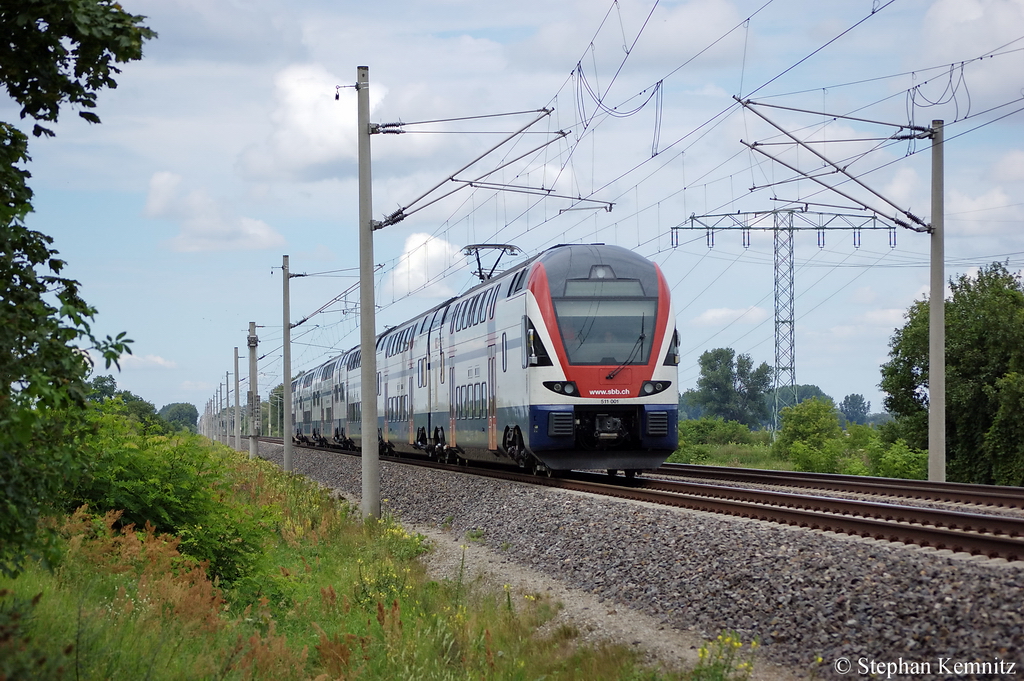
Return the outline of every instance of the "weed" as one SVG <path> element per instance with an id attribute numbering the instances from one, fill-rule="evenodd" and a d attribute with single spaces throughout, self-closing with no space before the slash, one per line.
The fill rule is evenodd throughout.
<path id="1" fill-rule="evenodd" d="M 726 632 L 699 648 L 699 663 L 692 673 L 691 678 L 696 681 L 744 681 L 749 678 L 753 668 L 752 657 L 758 646 L 756 641 L 751 642 L 746 648 L 738 635 L 733 632 Z"/>

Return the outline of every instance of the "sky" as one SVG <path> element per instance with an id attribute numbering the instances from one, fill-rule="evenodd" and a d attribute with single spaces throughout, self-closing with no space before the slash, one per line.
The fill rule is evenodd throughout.
<path id="1" fill-rule="evenodd" d="M 125 0 L 123 5 L 158 33 L 139 62 L 124 65 L 116 89 L 99 93 L 97 126 L 64 111 L 53 138 L 30 140 L 34 207 L 27 225 L 52 237 L 87 302 L 99 309 L 93 331 L 135 340 L 115 380 L 157 406 L 186 401 L 203 410 L 239 354 L 242 377 L 248 376 L 246 338 L 250 320 L 259 326 L 259 393 L 282 381 L 282 255 L 291 263 L 291 299 L 292 332 L 294 374 L 358 344 L 356 67 L 368 66 L 372 122 L 401 123 L 404 134 L 372 136 L 373 213 L 376 220 L 403 208 L 408 217 L 375 233 L 377 327 L 394 326 L 477 282 L 461 248 L 472 243 L 513 243 L 526 258 L 558 243 L 613 243 L 657 261 L 669 281 L 681 339 L 680 390 L 696 387 L 700 353 L 723 346 L 775 365 L 775 279 L 773 230 L 718 229 L 711 240 L 702 224 L 722 224 L 722 215 L 804 207 L 797 224 L 830 226 L 794 232 L 795 381 L 818 386 L 837 401 L 856 392 L 881 411 L 880 367 L 909 306 L 928 294 L 929 236 L 884 221 L 904 210 L 931 224 L 931 141 L 892 137 L 944 120 L 945 274 L 952 279 L 999 260 L 1018 272 L 1024 256 L 1024 0 L 689 0 L 587 0 L 318 2 L 313 0 Z M 15 104 L 0 97 L 0 120 L 18 123 Z M 835 213 L 881 229 L 845 230 Z M 797 175 L 796 170 L 818 177 L 844 194 Z M 872 223 L 857 201 L 884 216 Z"/>

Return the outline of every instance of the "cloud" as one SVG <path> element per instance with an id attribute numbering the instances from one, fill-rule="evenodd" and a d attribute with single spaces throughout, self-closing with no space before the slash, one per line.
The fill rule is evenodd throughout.
<path id="1" fill-rule="evenodd" d="M 709 309 L 690 321 L 694 326 L 718 326 L 735 323 L 750 325 L 761 323 L 769 318 L 769 312 L 762 308 L 754 306 L 743 309 L 719 308 Z"/>
<path id="2" fill-rule="evenodd" d="M 385 291 L 395 296 L 418 295 L 425 297 L 438 297 L 454 295 L 453 290 L 439 280 L 462 257 L 458 247 L 442 239 L 423 233 L 415 233 L 407 237 L 397 265 L 387 279 L 385 286 Z"/>
<path id="3" fill-rule="evenodd" d="M 924 20 L 924 63 L 955 64 L 981 56 L 985 50 L 1008 44 L 1018 39 L 1024 22 L 1024 3 L 1019 0 L 937 0 L 929 9 Z M 957 93 L 958 101 L 983 109 L 985 105 L 1004 102 L 1007 94 L 1007 84 L 1019 81 L 1020 59 L 1001 57 L 990 60 L 985 69 L 969 69 L 965 72 L 969 93 L 963 88 Z M 933 84 L 925 93 L 933 99 L 945 93 L 948 86 L 959 78 L 959 72 L 953 68 L 950 76 L 932 78 Z"/>
<path id="4" fill-rule="evenodd" d="M 171 172 L 157 172 L 151 179 L 144 214 L 148 218 L 173 220 L 180 224 L 180 233 L 166 243 L 172 250 L 182 252 L 240 250 L 257 250 L 283 247 L 285 239 L 263 221 L 247 217 L 231 215 L 225 207 L 201 190 L 196 190 L 186 193 L 181 188 L 183 178 Z"/>
<path id="5" fill-rule="evenodd" d="M 914 168 L 906 167 L 901 167 L 895 174 L 892 179 L 880 193 L 897 206 L 903 211 L 910 211 L 917 216 L 927 220 L 926 216 L 930 211 L 930 196 L 924 183 Z M 881 210 L 887 210 L 889 206 L 881 205 Z M 874 200 L 874 204 L 881 204 L 879 200 Z"/>
<path id="6" fill-rule="evenodd" d="M 345 165 L 352 170 L 357 157 L 356 92 L 350 86 L 338 90 L 338 85 L 351 83 L 351 76 L 345 78 L 335 75 L 319 64 L 295 64 L 281 70 L 275 77 L 275 108 L 271 116 L 272 132 L 264 143 L 247 147 L 238 158 L 236 168 L 245 179 L 315 180 L 338 175 Z M 386 95 L 386 87 L 370 82 L 370 104 L 372 109 Z"/>
<path id="7" fill-rule="evenodd" d="M 977 236 L 988 236 L 993 235 L 1016 236 L 1019 231 L 1019 226 L 1024 216 L 1019 200 L 1011 198 L 1001 187 L 995 187 L 980 196 L 973 197 L 954 189 L 949 191 L 945 209 L 948 232 L 958 235 Z"/>
<path id="8" fill-rule="evenodd" d="M 157 355 L 129 355 L 125 354 L 119 359 L 122 369 L 146 370 L 153 369 L 176 369 L 178 364 Z"/>
<path id="9" fill-rule="evenodd" d="M 1016 149 L 1010 151 L 1005 154 L 994 164 L 992 172 L 994 181 L 998 183 L 1009 182 L 1024 181 L 1024 151 Z"/>
<path id="10" fill-rule="evenodd" d="M 905 310 L 901 309 L 892 308 L 888 309 L 883 309 L 871 310 L 859 316 L 859 320 L 863 325 L 887 327 L 900 327 L 904 325 L 905 321 Z"/>
<path id="11" fill-rule="evenodd" d="M 201 381 L 183 381 L 180 386 L 180 390 L 192 392 L 192 391 L 206 393 L 213 390 L 216 386 L 212 383 Z"/>

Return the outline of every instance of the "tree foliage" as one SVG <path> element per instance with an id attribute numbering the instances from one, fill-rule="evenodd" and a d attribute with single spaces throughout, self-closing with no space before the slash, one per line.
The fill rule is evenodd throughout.
<path id="1" fill-rule="evenodd" d="M 794 386 L 780 386 L 778 390 L 781 405 L 792 406 L 808 399 L 816 398 L 833 401 L 832 397 L 826 394 L 819 386 L 811 384 L 798 384 Z M 769 420 L 774 421 L 776 402 L 776 389 L 771 389 L 764 395 L 764 400 L 769 416 Z M 781 423 L 781 413 L 778 419 Z"/>
<path id="2" fill-rule="evenodd" d="M 863 395 L 859 394 L 851 394 L 846 396 L 839 405 L 839 410 L 848 423 L 859 424 L 866 424 L 868 419 L 870 410 L 870 402 L 866 401 Z"/>
<path id="3" fill-rule="evenodd" d="M 1019 277 L 1008 272 L 1002 264 L 995 263 L 979 271 L 976 277 L 962 275 L 950 283 L 952 294 L 945 307 L 946 347 L 946 440 L 947 478 L 953 481 L 1018 485 L 1024 484 L 1024 449 L 1013 424 L 1024 421 L 1024 405 L 1019 398 L 1019 379 L 1013 375 L 1024 369 L 1024 288 Z M 900 437 L 913 449 L 927 449 L 928 429 L 928 387 L 929 383 L 928 338 L 929 310 L 927 301 L 918 301 L 906 312 L 907 323 L 895 332 L 890 342 L 890 360 L 883 365 L 881 387 L 886 394 L 885 406 L 896 418 L 884 427 L 891 441 Z"/>
<path id="4" fill-rule="evenodd" d="M 775 444 L 776 448 L 785 456 L 789 456 L 793 447 L 797 443 L 816 450 L 825 449 L 827 441 L 837 439 L 842 433 L 839 423 L 836 409 L 831 400 L 824 400 L 817 398 L 812 398 L 782 410 L 782 425 Z"/>
<path id="5" fill-rule="evenodd" d="M 129 346 L 125 334 L 99 339 L 90 329 L 96 311 L 81 298 L 76 281 L 60 276 L 65 264 L 51 246 L 52 238 L 26 227 L 25 218 L 32 210 L 27 136 L 11 124 L 0 121 L 0 491 L 0 572 L 16 573 L 28 551 L 46 551 L 48 534 L 39 530 L 39 517 L 65 486 L 79 475 L 83 466 L 77 446 L 88 429 L 84 417 L 90 361 L 85 351 L 94 350 L 109 368 Z M 103 0 L 41 0 L 0 4 L 0 82 L 21 107 L 20 116 L 35 119 L 34 135 L 54 134 L 37 122 L 55 122 L 64 104 L 92 109 L 99 89 L 114 86 L 115 64 L 140 58 L 142 42 L 155 35 L 116 3 Z M 90 110 L 80 114 L 92 122 L 100 121 Z"/>
<path id="6" fill-rule="evenodd" d="M 29 117 L 37 121 L 56 122 L 64 104 L 90 109 L 95 108 L 98 90 L 118 87 L 113 76 L 121 72 L 114 64 L 141 59 L 143 41 L 155 37 L 156 33 L 140 24 L 144 18 L 126 13 L 119 3 L 108 0 L 35 0 L 31 2 L 5 3 L 0 8 L 0 34 L 5 37 L 0 43 L 0 78 L 11 97 L 21 105 L 20 118 Z M 36 123 L 32 134 L 52 136 L 53 131 Z M 100 119 L 91 111 L 80 111 L 79 115 L 90 122 L 99 123 Z"/>
<path id="7" fill-rule="evenodd" d="M 198 411 L 195 405 L 188 403 L 173 403 L 163 406 L 157 414 L 166 421 L 178 427 L 195 432 L 198 418 Z"/>
<path id="8" fill-rule="evenodd" d="M 756 427 L 766 422 L 769 415 L 764 396 L 771 386 L 772 376 L 771 366 L 764 362 L 755 369 L 751 357 L 745 354 L 736 355 L 732 348 L 718 348 L 703 353 L 699 359 L 700 373 L 693 401 L 702 407 L 704 415 L 737 421 L 751 427 Z"/>
<path id="9" fill-rule="evenodd" d="M 87 385 L 87 399 L 91 402 L 96 402 L 101 403 L 107 399 L 113 398 L 117 390 L 117 386 L 116 381 L 112 375 L 106 375 L 104 376 L 95 376 Z"/>

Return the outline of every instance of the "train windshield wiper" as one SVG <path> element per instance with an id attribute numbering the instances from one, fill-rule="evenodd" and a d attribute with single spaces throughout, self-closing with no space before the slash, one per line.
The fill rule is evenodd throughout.
<path id="1" fill-rule="evenodd" d="M 606 376 L 606 380 L 611 380 L 624 368 L 628 365 L 631 364 L 638 351 L 642 349 L 645 338 L 645 313 L 643 313 L 641 321 L 641 328 L 639 336 L 630 354 L 624 362 L 614 369 Z"/>

